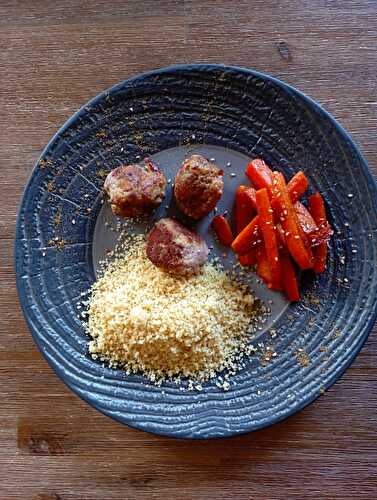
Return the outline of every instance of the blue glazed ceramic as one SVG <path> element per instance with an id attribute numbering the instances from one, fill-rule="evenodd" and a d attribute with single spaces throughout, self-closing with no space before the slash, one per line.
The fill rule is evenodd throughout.
<path id="1" fill-rule="evenodd" d="M 97 96 L 72 116 L 47 145 L 27 184 L 18 216 L 15 246 L 15 262 L 19 295 L 24 314 L 36 344 L 59 377 L 78 395 L 100 411 L 132 427 L 159 434 L 185 438 L 210 438 L 230 436 L 256 430 L 282 420 L 310 403 L 339 378 L 361 349 L 375 320 L 377 307 L 377 189 L 365 161 L 349 136 L 332 117 L 313 101 L 293 88 L 269 76 L 245 69 L 218 65 L 182 65 L 147 73 L 121 83 Z M 303 277 L 304 298 L 299 304 L 289 305 L 278 294 L 274 295 L 271 319 L 254 342 L 259 350 L 233 379 L 230 390 L 224 393 L 212 382 L 204 384 L 202 392 L 188 391 L 169 383 L 161 387 L 153 386 L 141 376 L 126 376 L 122 370 L 113 370 L 91 359 L 87 353 L 87 337 L 77 313 L 77 304 L 95 279 L 96 266 L 107 246 L 112 246 L 114 237 L 104 231 L 104 221 L 112 217 L 106 202 L 102 204 L 102 185 L 107 172 L 122 163 L 135 161 L 138 156 L 155 155 L 168 175 L 174 175 L 182 158 L 193 150 L 216 156 L 216 160 L 225 170 L 226 189 L 220 209 L 230 208 L 235 186 L 243 182 L 245 162 L 250 158 L 261 156 L 274 168 L 290 175 L 301 168 L 306 173 L 313 188 L 324 194 L 335 235 L 331 243 L 327 272 L 316 279 L 308 274 Z M 252 284 L 260 298 L 271 300 L 271 294 L 253 280 Z M 164 206 L 153 217 L 159 217 L 171 209 Z M 271 358 L 266 351 L 266 346 L 277 355 Z M 204 221 L 197 230 L 206 232 Z"/>

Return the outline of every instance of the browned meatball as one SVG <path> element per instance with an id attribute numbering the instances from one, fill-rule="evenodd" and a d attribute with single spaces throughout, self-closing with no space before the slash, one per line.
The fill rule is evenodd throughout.
<path id="1" fill-rule="evenodd" d="M 166 218 L 158 221 L 148 235 L 146 251 L 148 257 L 154 265 L 172 273 L 187 275 L 198 273 L 207 260 L 209 251 L 205 242 L 201 237 L 178 222 L 170 218 Z"/>
<path id="2" fill-rule="evenodd" d="M 193 219 L 198 220 L 202 218 L 214 209 L 222 194 L 223 186 L 223 171 L 200 155 L 193 155 L 185 160 L 175 179 L 174 192 L 175 198 L 178 206 L 182 212 Z"/>
<path id="3" fill-rule="evenodd" d="M 122 217 L 128 217 L 139 216 L 150 212 L 160 204 L 165 194 L 166 183 L 166 179 L 164 175 L 154 163 L 149 159 L 145 159 L 143 163 L 120 166 L 111 171 L 108 175 L 104 184 L 104 188 L 110 199 L 111 206 L 113 213 Z"/>

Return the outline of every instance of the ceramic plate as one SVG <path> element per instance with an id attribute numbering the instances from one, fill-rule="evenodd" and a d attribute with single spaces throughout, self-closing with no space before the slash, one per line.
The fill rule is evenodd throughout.
<path id="1" fill-rule="evenodd" d="M 377 207 L 376 186 L 364 160 L 349 136 L 332 117 L 313 101 L 295 89 L 269 76 L 245 69 L 218 65 L 183 65 L 146 73 L 121 83 L 97 96 L 71 117 L 46 146 L 25 189 L 17 223 L 15 258 L 18 290 L 24 314 L 36 344 L 60 378 L 78 395 L 100 411 L 132 427 L 159 434 L 187 438 L 210 438 L 236 435 L 264 427 L 281 420 L 306 406 L 337 380 L 359 352 L 375 320 L 377 290 Z M 157 388 L 141 376 L 126 376 L 122 370 L 114 370 L 92 359 L 87 352 L 87 339 L 77 305 L 94 280 L 99 262 L 116 241 L 115 220 L 102 194 L 103 179 L 112 168 L 148 156 L 156 159 L 168 178 L 173 178 L 183 159 L 194 151 L 214 159 L 225 170 L 225 191 L 219 206 L 220 211 L 231 210 L 236 186 L 245 182 L 244 169 L 250 158 L 261 157 L 275 169 L 283 171 L 288 177 L 300 169 L 306 173 L 314 190 L 319 190 L 326 200 L 330 221 L 335 231 L 330 247 L 327 272 L 315 279 L 308 273 L 302 278 L 303 301 L 289 305 L 280 294 L 268 291 L 250 272 L 250 284 L 258 297 L 271 307 L 271 315 L 252 340 L 257 352 L 248 360 L 246 368 L 233 377 L 229 391 L 225 392 L 209 381 L 201 391 L 189 391 L 172 383 Z M 216 244 L 208 231 L 209 217 L 196 226 L 228 268 L 235 258 Z M 170 189 L 164 202 L 152 218 L 176 214 Z"/>

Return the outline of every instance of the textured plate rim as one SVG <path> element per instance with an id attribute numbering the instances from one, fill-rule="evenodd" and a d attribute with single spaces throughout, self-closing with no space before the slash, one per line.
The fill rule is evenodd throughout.
<path id="1" fill-rule="evenodd" d="M 374 178 L 361 151 L 350 135 L 336 119 L 315 100 L 293 86 L 266 73 L 244 67 L 221 64 L 199 63 L 173 65 L 144 72 L 136 75 L 117 83 L 99 93 L 84 104 L 64 122 L 48 142 L 35 163 L 21 196 L 16 221 L 16 231 L 14 243 L 14 266 L 16 277 L 16 287 L 23 315 L 34 342 L 48 364 L 67 387 L 78 397 L 98 411 L 122 424 L 137 430 L 160 436 L 194 440 L 213 439 L 222 439 L 242 435 L 265 428 L 282 421 L 299 412 L 319 398 L 320 393 L 308 397 L 304 396 L 284 414 L 280 416 L 271 416 L 268 423 L 252 425 L 247 429 L 240 431 L 232 431 L 228 434 L 208 437 L 204 436 L 194 436 L 190 437 L 178 436 L 173 432 L 158 431 L 139 426 L 137 422 L 129 422 L 97 406 L 83 395 L 78 393 L 67 380 L 59 367 L 50 362 L 40 345 L 37 332 L 27 314 L 25 293 L 21 284 L 19 269 L 20 264 L 17 249 L 21 229 L 20 222 L 24 197 L 31 185 L 40 160 L 60 137 L 76 120 L 89 107 L 126 85 L 132 84 L 132 81 L 181 70 L 199 70 L 212 69 L 231 70 L 268 80 L 285 92 L 299 97 L 317 111 L 324 119 L 328 120 L 346 142 L 348 146 L 359 160 L 363 174 L 374 192 L 374 205 L 377 213 L 377 182 Z M 323 387 L 326 391 L 339 380 L 354 361 L 367 340 L 377 318 L 377 304 L 375 304 L 374 310 L 364 326 L 364 331 L 348 360 L 335 369 L 327 384 Z"/>

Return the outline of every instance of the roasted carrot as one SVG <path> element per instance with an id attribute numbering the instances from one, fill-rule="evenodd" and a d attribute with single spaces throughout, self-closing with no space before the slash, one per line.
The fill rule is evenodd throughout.
<path id="1" fill-rule="evenodd" d="M 254 249 L 249 252 L 245 254 L 241 255 L 239 255 L 238 259 L 239 261 L 242 266 L 250 266 L 256 264 L 256 249 Z"/>
<path id="2" fill-rule="evenodd" d="M 319 193 L 315 193 L 315 194 L 309 197 L 309 205 L 311 214 L 313 217 L 319 228 L 323 227 L 328 225 L 325 207 L 324 202 L 322 197 Z M 327 242 L 320 242 L 313 250 L 315 260 L 313 268 L 314 272 L 318 274 L 324 272 L 326 266 L 327 254 Z"/>
<path id="3" fill-rule="evenodd" d="M 231 246 L 234 251 L 239 254 L 244 254 L 250 252 L 257 243 L 260 238 L 259 225 L 259 217 L 255 216 L 252 220 L 238 235 L 234 240 Z"/>
<path id="4" fill-rule="evenodd" d="M 221 243 L 226 246 L 230 246 L 234 239 L 231 228 L 228 221 L 223 215 L 218 215 L 213 218 L 212 222 L 212 226 L 215 231 L 218 238 Z"/>
<path id="5" fill-rule="evenodd" d="M 236 194 L 235 203 L 235 213 L 234 211 L 236 230 L 238 235 L 247 225 L 252 219 L 255 213 L 255 209 L 250 203 L 249 197 L 245 194 L 249 187 L 242 185 L 240 185 L 237 190 Z"/>
<path id="6" fill-rule="evenodd" d="M 299 223 L 298 218 L 289 195 L 284 177 L 280 172 L 273 172 L 273 178 L 272 193 L 273 199 L 278 199 L 279 210 L 281 214 L 280 221 L 284 231 L 288 249 L 290 254 L 300 267 L 302 269 L 309 269 L 313 267 L 313 256 L 310 248 L 305 245 L 304 235 Z"/>
<path id="7" fill-rule="evenodd" d="M 271 175 L 272 177 L 272 171 L 265 162 L 261 159 L 253 159 L 248 165 L 246 169 L 246 175 L 255 186 L 258 189 L 266 188 L 270 188 L 272 184 Z"/>
<path id="8" fill-rule="evenodd" d="M 263 188 L 256 192 L 256 200 L 259 219 L 259 225 L 262 235 L 266 252 L 268 262 L 271 274 L 271 284 L 274 288 L 278 287 L 281 281 L 281 270 L 277 236 L 274 224 L 273 212 L 271 206 L 267 189 Z"/>
<path id="9" fill-rule="evenodd" d="M 300 225 L 305 234 L 308 235 L 317 231 L 318 227 L 315 221 L 307 208 L 300 202 L 295 202 L 294 206 Z"/>
<path id="10" fill-rule="evenodd" d="M 251 208 L 255 211 L 257 210 L 256 201 L 256 190 L 252 187 L 247 187 L 247 188 L 244 193 L 245 199 L 249 206 Z"/>
<path id="11" fill-rule="evenodd" d="M 266 251 L 263 245 L 261 244 L 256 247 L 257 274 L 268 286 L 271 282 L 271 272 L 268 261 Z"/>
<path id="12" fill-rule="evenodd" d="M 288 183 L 287 187 L 292 203 L 294 203 L 299 200 L 304 193 L 305 193 L 308 188 L 309 183 L 307 178 L 303 172 L 299 171 L 294 175 Z"/>
<path id="13" fill-rule="evenodd" d="M 290 257 L 284 252 L 281 256 L 282 281 L 283 288 L 286 294 L 290 301 L 300 301 L 300 294 L 296 275 L 295 270 Z"/>
<path id="14" fill-rule="evenodd" d="M 298 201 L 308 188 L 308 180 L 303 172 L 300 171 L 294 175 L 287 185 L 287 189 L 291 200 L 294 205 Z M 280 216 L 279 205 L 278 200 L 272 200 L 271 204 L 274 212 L 278 218 Z"/>

